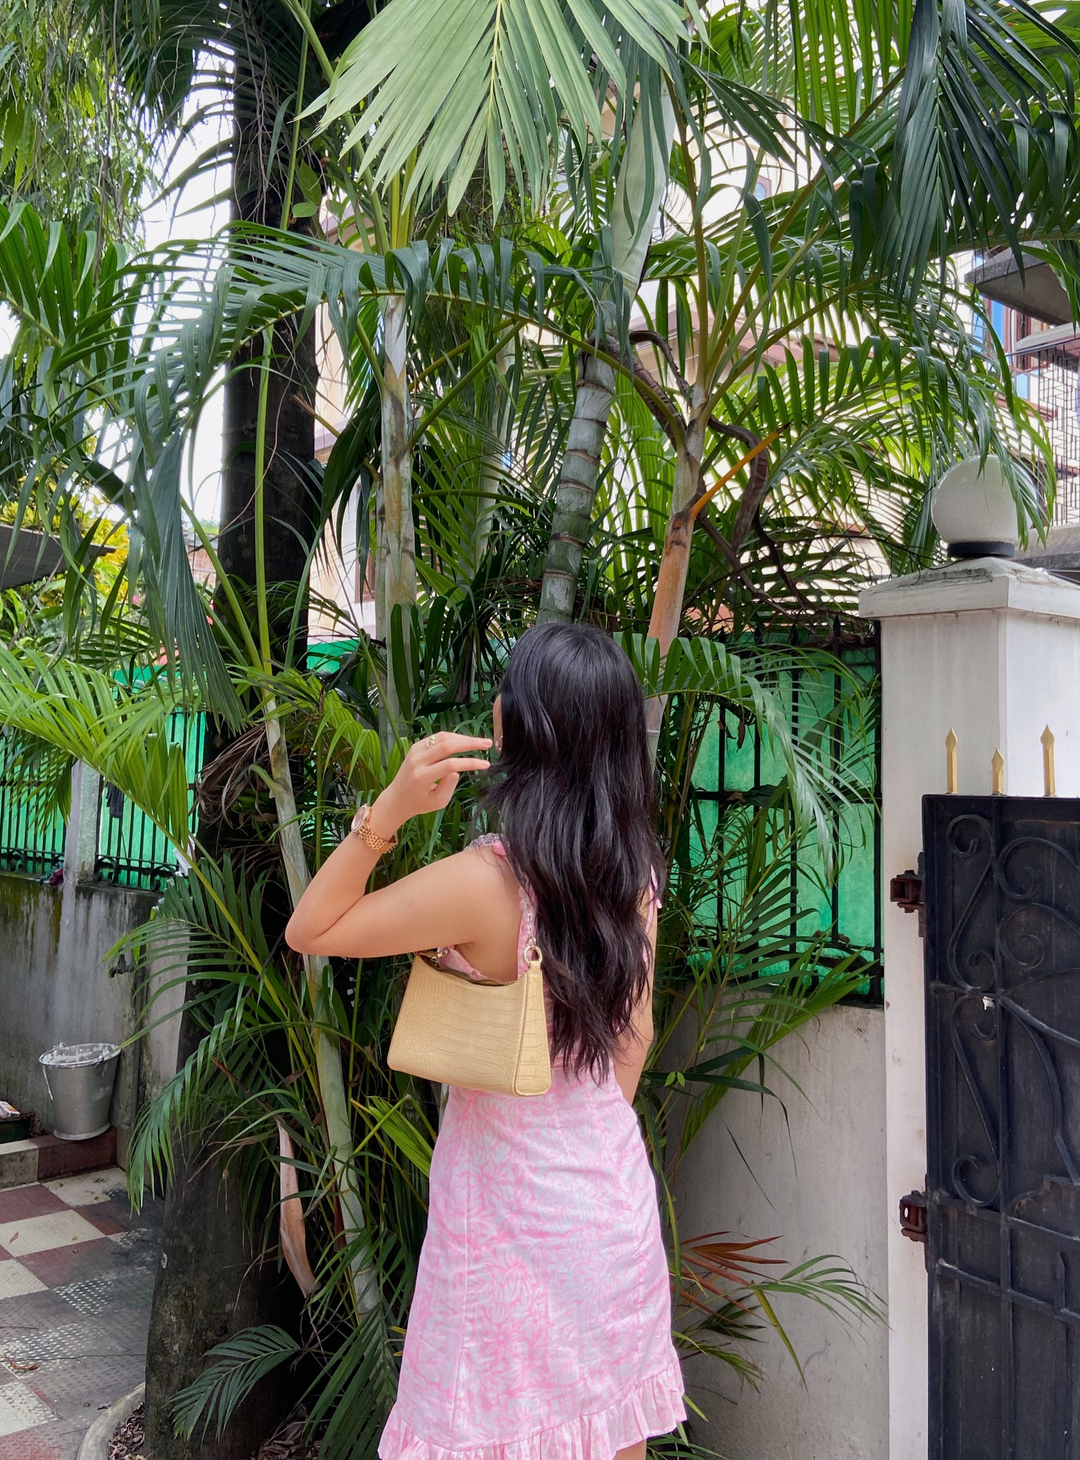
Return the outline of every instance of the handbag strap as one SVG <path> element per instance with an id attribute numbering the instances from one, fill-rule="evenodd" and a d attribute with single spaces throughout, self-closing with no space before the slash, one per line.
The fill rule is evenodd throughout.
<path id="1" fill-rule="evenodd" d="M 528 972 L 533 965 L 539 968 L 542 956 L 536 937 L 536 908 L 534 899 L 524 887 L 519 889 L 522 914 L 519 930 L 518 965 L 519 977 Z"/>

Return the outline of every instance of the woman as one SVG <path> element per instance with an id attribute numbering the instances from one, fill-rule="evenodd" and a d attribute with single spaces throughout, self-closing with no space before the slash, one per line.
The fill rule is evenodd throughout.
<path id="1" fill-rule="evenodd" d="M 534 935 L 544 956 L 553 1074 L 547 1095 L 523 1098 L 451 1088 L 432 1162 L 428 1225 L 404 1350 L 398 1398 L 379 1444 L 381 1460 L 644 1460 L 647 1436 L 670 1432 L 684 1416 L 680 1367 L 671 1341 L 669 1284 L 653 1179 L 632 1102 L 652 1036 L 652 968 L 661 861 L 650 823 L 652 788 L 641 692 L 629 661 L 608 637 L 589 627 L 550 623 L 526 632 L 514 650 L 494 708 L 494 734 L 502 775 L 486 796 L 502 831 L 371 894 L 363 892 L 378 857 L 408 818 L 447 806 L 462 772 L 487 770 L 488 739 L 441 732 L 412 747 L 399 772 L 316 875 L 289 924 L 287 939 L 300 952 L 371 958 L 435 947 L 458 970 L 510 982 L 524 970 L 524 948 Z"/>

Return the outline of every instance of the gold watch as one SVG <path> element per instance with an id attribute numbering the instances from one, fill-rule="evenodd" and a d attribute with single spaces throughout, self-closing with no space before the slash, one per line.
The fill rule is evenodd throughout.
<path id="1" fill-rule="evenodd" d="M 390 841 L 381 837 L 368 825 L 372 808 L 369 803 L 359 807 L 351 822 L 350 832 L 356 835 L 366 845 L 380 855 L 392 850 L 399 844 L 396 834 Z"/>

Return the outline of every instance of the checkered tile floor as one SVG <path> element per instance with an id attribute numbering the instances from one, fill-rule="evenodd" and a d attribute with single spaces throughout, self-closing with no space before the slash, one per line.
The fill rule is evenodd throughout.
<path id="1" fill-rule="evenodd" d="M 136 1387 L 143 1379 L 145 1348 L 163 1203 L 151 1200 L 137 1216 L 128 1207 L 124 1174 L 116 1168 L 0 1191 L 0 1460 L 73 1460 L 84 1432 L 99 1412 Z"/>

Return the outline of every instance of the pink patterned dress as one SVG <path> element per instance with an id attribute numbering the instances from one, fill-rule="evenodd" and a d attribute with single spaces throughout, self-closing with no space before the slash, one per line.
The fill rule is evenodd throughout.
<path id="1" fill-rule="evenodd" d="M 660 1228 L 656 1188 L 637 1118 L 611 1074 L 602 1085 L 555 1067 L 550 1090 L 542 1097 L 499 1096 L 451 1086 L 431 1166 L 428 1222 L 404 1349 L 398 1396 L 379 1444 L 381 1460 L 612 1460 L 617 1451 L 650 1436 L 668 1433 L 685 1417 L 682 1376 L 671 1338 L 669 1273 Z M 523 891 L 518 973 L 525 970 L 523 951 L 534 927 L 534 908 Z M 443 958 L 470 972 L 461 956 L 448 949 Z M 505 857 L 501 843 L 491 838 L 492 850 Z"/>

